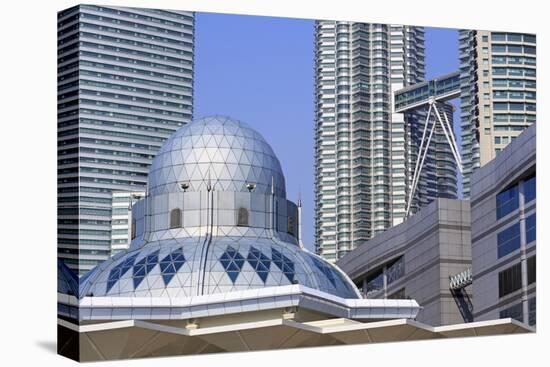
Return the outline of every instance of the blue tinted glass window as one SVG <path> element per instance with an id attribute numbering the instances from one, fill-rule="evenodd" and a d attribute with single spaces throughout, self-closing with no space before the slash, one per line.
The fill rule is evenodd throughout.
<path id="1" fill-rule="evenodd" d="M 496 197 L 496 209 L 497 219 L 501 218 L 515 210 L 519 207 L 519 203 L 518 186 L 516 185 L 500 193 Z"/>
<path id="2" fill-rule="evenodd" d="M 183 254 L 182 248 L 178 248 L 171 253 L 165 256 L 160 262 L 160 266 L 161 272 L 165 285 L 169 285 L 168 284 L 178 271 L 185 262 L 186 260 Z"/>
<path id="3" fill-rule="evenodd" d="M 536 240 L 536 214 L 534 214 L 526 218 L 525 224 L 526 228 L 526 243 L 528 243 L 532 242 Z"/>
<path id="4" fill-rule="evenodd" d="M 535 199 L 536 197 L 536 176 L 534 176 L 524 181 L 524 195 L 525 203 L 527 203 Z"/>
<path id="5" fill-rule="evenodd" d="M 132 267 L 137 256 L 137 254 L 134 254 L 118 264 L 112 268 L 109 274 L 107 284 L 107 292 L 109 292 L 119 279 Z"/>
<path id="6" fill-rule="evenodd" d="M 497 238 L 497 247 L 498 259 L 520 248 L 520 226 L 518 222 L 498 233 Z"/>
<path id="7" fill-rule="evenodd" d="M 159 250 L 157 250 L 150 254 L 139 261 L 133 266 L 133 282 L 134 288 L 135 290 L 147 275 L 158 263 L 158 258 Z"/>
<path id="8" fill-rule="evenodd" d="M 247 256 L 247 260 L 252 267 L 256 272 L 261 279 L 265 283 L 269 274 L 269 270 L 271 262 L 269 258 L 260 251 L 254 247 L 251 247 Z"/>
<path id="9" fill-rule="evenodd" d="M 245 258 L 235 249 L 231 246 L 228 246 L 224 253 L 222 255 L 219 260 L 232 282 L 234 283 L 239 275 L 242 268 L 244 264 Z"/>

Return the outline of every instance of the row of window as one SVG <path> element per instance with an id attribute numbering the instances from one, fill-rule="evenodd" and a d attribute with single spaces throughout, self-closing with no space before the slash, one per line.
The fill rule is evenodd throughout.
<path id="1" fill-rule="evenodd" d="M 532 77 L 536 77 L 536 69 L 532 68 L 526 68 L 500 67 L 494 67 L 492 70 L 492 75 L 498 76 L 502 76 L 509 75 L 507 76 Z"/>
<path id="2" fill-rule="evenodd" d="M 191 74 L 191 70 L 185 70 L 186 77 L 183 77 L 170 74 L 155 72 L 149 70 L 139 69 L 131 67 L 126 67 L 95 62 L 88 61 L 84 60 L 80 60 L 80 67 L 85 66 L 107 70 L 114 70 L 117 72 L 125 72 L 131 74 L 137 74 L 159 78 L 167 80 L 171 80 L 176 82 L 185 83 L 192 83 Z"/>
<path id="3" fill-rule="evenodd" d="M 81 9 L 88 9 L 102 12 L 117 15 L 117 18 L 110 18 L 102 16 L 99 16 L 87 13 L 81 13 L 81 18 L 90 18 L 100 20 L 110 20 L 115 23 L 119 24 L 122 22 L 119 18 L 123 16 L 134 19 L 177 27 L 182 28 L 192 28 L 190 25 L 177 22 L 173 22 L 160 18 L 143 15 L 106 7 L 100 7 L 92 5 L 81 5 Z M 194 19 L 190 16 L 182 15 L 165 11 L 151 9 L 147 9 L 148 12 L 152 12 L 157 11 L 160 15 L 173 17 L 188 21 L 192 21 Z M 129 26 L 134 27 L 136 23 L 133 21 L 131 22 L 127 22 Z"/>
<path id="4" fill-rule="evenodd" d="M 179 73 L 190 73 L 192 69 L 188 68 L 184 68 L 155 62 L 144 61 L 133 58 L 128 57 L 114 56 L 104 53 L 91 52 L 85 51 L 81 51 L 76 55 L 82 58 L 87 57 L 93 59 L 97 58 L 103 60 L 108 60 L 116 62 L 142 66 L 156 69 L 161 70 L 165 70 L 174 72 Z"/>
<path id="5" fill-rule="evenodd" d="M 497 220 L 505 216 L 515 210 L 519 208 L 519 188 L 520 182 L 499 193 L 496 197 L 496 214 Z M 536 198 L 536 176 L 533 175 L 522 181 L 524 200 L 525 205 Z"/>
<path id="6" fill-rule="evenodd" d="M 525 122 L 530 124 L 532 123 L 536 123 L 536 116 L 532 114 L 521 114 L 513 113 L 515 114 L 501 113 L 495 113 L 493 117 L 494 123 L 497 124 L 504 122 Z M 523 126 L 514 131 L 522 131 L 529 126 Z M 490 122 L 490 116 L 486 118 L 486 122 Z"/>
<path id="7" fill-rule="evenodd" d="M 192 53 L 190 52 L 186 55 L 182 57 L 175 57 L 169 56 L 162 54 L 156 53 L 153 51 L 163 51 L 161 50 L 153 50 L 149 51 L 137 50 L 118 46 L 114 46 L 102 44 L 91 42 L 81 41 L 79 45 L 80 45 L 80 49 L 97 49 L 102 51 L 100 52 L 111 52 L 115 54 L 133 55 L 145 58 L 149 58 L 183 64 L 192 65 Z"/>
<path id="8" fill-rule="evenodd" d="M 493 44 L 492 47 L 492 52 L 503 53 L 522 53 L 535 55 L 536 53 L 536 47 L 532 46 L 520 45 L 497 45 Z"/>
<path id="9" fill-rule="evenodd" d="M 79 85 L 83 87 L 90 86 L 100 88 L 110 89 L 127 92 L 134 93 L 140 93 L 149 96 L 158 96 L 162 98 L 170 98 L 190 101 L 191 97 L 186 95 L 171 93 L 167 92 L 159 91 L 149 88 L 142 88 L 131 86 L 127 86 L 119 83 L 115 84 L 111 83 L 100 82 L 83 79 L 80 79 L 80 84 L 76 80 L 73 85 L 68 84 L 67 87 L 75 86 Z M 59 89 L 61 90 L 65 88 Z"/>
<path id="10" fill-rule="evenodd" d="M 176 129 L 167 129 L 161 128 L 154 126 L 148 126 L 109 121 L 85 118 L 81 118 L 80 123 L 83 125 L 91 125 L 106 126 L 126 129 L 139 130 L 161 134 L 171 135 Z M 70 126 L 70 124 L 63 125 L 61 122 L 58 127 Z M 78 120 L 74 120 L 72 124 L 77 125 L 79 122 Z"/>
<path id="11" fill-rule="evenodd" d="M 101 106 L 101 107 L 133 111 L 135 111 L 138 113 L 147 113 L 161 115 L 166 115 L 172 117 L 181 119 L 186 117 L 188 114 L 183 113 L 159 109 L 157 108 L 143 107 L 125 104 L 121 103 L 107 102 L 96 100 L 85 99 L 76 100 L 76 101 L 72 103 L 91 106 Z M 71 103 L 65 103 L 57 105 L 59 109 L 70 107 Z M 181 109 L 190 110 L 190 106 L 186 106 Z"/>
<path id="12" fill-rule="evenodd" d="M 132 37 L 141 38 L 154 41 L 161 43 L 171 43 L 179 46 L 183 46 L 192 47 L 192 43 L 191 41 L 193 36 L 190 34 L 188 35 L 184 33 L 171 31 L 171 32 L 176 33 L 177 39 L 168 38 L 158 35 L 153 35 L 146 33 L 130 31 L 125 29 L 98 25 L 93 24 L 84 22 L 80 22 L 80 28 L 83 29 L 83 28 L 106 32 L 111 33 L 120 34 Z M 181 39 L 186 39 L 190 42 L 181 41 Z M 131 25 L 132 29 L 136 29 L 135 25 Z M 166 34 L 168 32 L 161 32 Z"/>
<path id="13" fill-rule="evenodd" d="M 492 79 L 493 87 L 499 88 L 498 87 L 522 88 L 531 88 L 535 89 L 536 87 L 536 81 L 532 80 L 528 80 L 508 79 Z M 488 84 L 487 87 L 488 89 Z"/>
<path id="14" fill-rule="evenodd" d="M 511 111 L 532 111 L 532 112 L 536 111 L 536 103 L 510 102 L 494 102 L 493 105 L 493 109 L 496 111 L 510 110 Z"/>
<path id="15" fill-rule="evenodd" d="M 495 90 L 497 91 L 493 91 L 493 98 L 496 99 L 528 99 L 535 100 L 536 98 L 536 92 L 528 91 L 505 91 Z"/>
<path id="16" fill-rule="evenodd" d="M 491 60 L 492 64 L 509 64 L 530 65 L 535 66 L 536 64 L 536 58 L 532 57 L 518 56 L 493 56 Z"/>
<path id="17" fill-rule="evenodd" d="M 536 43 L 536 36 L 533 34 L 508 33 L 507 33 L 493 32 L 491 34 L 491 41 L 496 41 L 521 42 Z M 487 36 L 484 36 L 484 42 L 488 42 Z"/>
<path id="18" fill-rule="evenodd" d="M 122 119 L 126 120 L 130 120 L 141 121 L 162 125 L 166 125 L 179 127 L 183 124 L 181 120 L 177 121 L 172 120 L 163 118 L 163 119 L 158 118 L 117 112 L 101 110 L 93 109 L 88 108 L 79 106 L 79 110 L 73 111 L 69 113 L 65 114 L 65 113 L 58 114 L 59 118 L 67 117 L 73 114 L 78 114 L 79 111 L 81 115 L 97 115 L 103 117 L 109 117 Z M 186 119 L 190 119 L 192 115 L 188 114 L 184 114 Z"/>

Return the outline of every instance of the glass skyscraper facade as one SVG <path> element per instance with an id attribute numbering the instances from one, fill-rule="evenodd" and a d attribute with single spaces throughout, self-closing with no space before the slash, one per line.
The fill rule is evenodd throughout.
<path id="1" fill-rule="evenodd" d="M 58 256 L 71 268 L 82 274 L 111 255 L 111 208 L 113 191 L 141 191 L 145 189 L 149 165 L 166 138 L 192 118 L 193 87 L 194 16 L 192 12 L 85 5 L 79 5 L 58 13 Z"/>
<path id="2" fill-rule="evenodd" d="M 330 261 L 335 261 L 360 244 L 386 229 L 403 221 L 406 211 L 407 200 L 426 116 L 426 110 L 401 113 L 393 113 L 393 91 L 421 82 L 425 79 L 424 29 L 420 27 L 331 21 L 317 21 L 315 26 L 316 58 L 315 186 L 315 229 L 316 251 Z M 431 145 L 413 205 L 415 209 L 437 197 L 456 197 L 456 166 L 441 130 L 435 129 L 435 144 Z M 452 106 L 445 104 L 444 108 L 452 124 Z"/>
<path id="3" fill-rule="evenodd" d="M 464 168 L 463 191 L 466 198 L 470 196 L 470 182 L 473 171 L 489 162 L 508 144 L 530 125 L 536 121 L 536 36 L 531 34 L 465 30 L 460 30 L 459 35 L 461 85 L 461 117 L 462 157 Z"/>

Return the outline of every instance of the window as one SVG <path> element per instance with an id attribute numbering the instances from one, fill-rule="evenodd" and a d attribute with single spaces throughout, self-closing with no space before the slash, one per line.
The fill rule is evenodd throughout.
<path id="1" fill-rule="evenodd" d="M 249 219 L 248 210 L 245 208 L 242 207 L 238 209 L 237 227 L 238 226 L 249 226 Z"/>
<path id="2" fill-rule="evenodd" d="M 175 208 L 171 210 L 170 215 L 170 228 L 179 228 L 182 226 L 181 215 L 181 209 L 177 208 Z"/>
<path id="3" fill-rule="evenodd" d="M 287 232 L 292 235 L 294 236 L 295 235 L 294 226 L 294 221 L 293 217 L 289 215 L 287 218 Z"/>
<path id="4" fill-rule="evenodd" d="M 496 197 L 496 209 L 497 219 L 499 219 L 514 211 L 519 207 L 519 203 L 518 186 L 516 185 L 500 193 Z"/>
<path id="5" fill-rule="evenodd" d="M 524 197 L 525 203 L 527 203 L 535 199 L 536 197 L 536 176 L 532 176 L 524 181 L 523 187 L 524 193 Z"/>
<path id="6" fill-rule="evenodd" d="M 524 53 L 528 54 L 532 54 L 532 55 L 536 54 L 536 48 L 531 46 L 525 46 L 523 47 Z"/>
<path id="7" fill-rule="evenodd" d="M 520 304 L 517 304 L 500 311 L 500 318 L 511 318 L 521 322 L 523 322 L 523 310 L 522 303 L 518 303 Z"/>
<path id="8" fill-rule="evenodd" d="M 519 263 L 503 271 L 499 272 L 499 297 L 503 297 L 520 289 L 521 287 L 521 263 Z"/>
<path id="9" fill-rule="evenodd" d="M 132 240 L 136 238 L 136 220 L 134 219 L 132 219 L 131 228 L 131 240 Z"/>
<path id="10" fill-rule="evenodd" d="M 521 224 L 517 223 L 505 229 L 497 234 L 497 253 L 498 259 L 514 251 L 519 249 L 521 244 L 520 239 L 520 225 Z"/>
<path id="11" fill-rule="evenodd" d="M 534 214 L 526 218 L 525 222 L 526 232 L 526 242 L 527 244 L 532 242 L 536 240 L 536 214 Z"/>
<path id="12" fill-rule="evenodd" d="M 524 42 L 535 43 L 536 41 L 536 37 L 533 35 L 525 35 L 523 36 Z"/>
<path id="13" fill-rule="evenodd" d="M 527 272 L 528 284 L 531 284 L 536 282 L 536 255 L 527 259 Z"/>

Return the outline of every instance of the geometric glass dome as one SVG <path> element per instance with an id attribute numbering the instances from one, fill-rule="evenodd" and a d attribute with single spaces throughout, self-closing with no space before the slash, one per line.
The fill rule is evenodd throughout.
<path id="1" fill-rule="evenodd" d="M 198 120 L 181 128 L 176 132 L 165 142 L 153 161 L 150 170 L 148 178 L 148 188 L 151 195 L 158 193 L 171 192 L 178 189 L 178 184 L 187 183 L 190 191 L 206 190 L 209 181 L 218 191 L 246 191 L 246 184 L 253 181 L 256 185 L 255 193 L 268 193 L 271 188 L 273 178 L 275 188 L 279 196 L 285 196 L 285 183 L 280 164 L 272 149 L 260 134 L 243 122 L 220 116 L 213 116 Z"/>
<path id="2" fill-rule="evenodd" d="M 198 120 L 182 127 L 165 142 L 152 164 L 149 176 L 147 197 L 134 205 L 132 215 L 140 229 L 129 250 L 118 254 L 94 268 L 81 284 L 79 296 L 134 297 L 189 297 L 297 284 L 343 298 L 361 298 L 356 286 L 339 268 L 299 246 L 296 228 L 296 205 L 286 199 L 285 181 L 280 164 L 272 149 L 262 136 L 244 123 L 225 117 L 215 116 Z"/>

